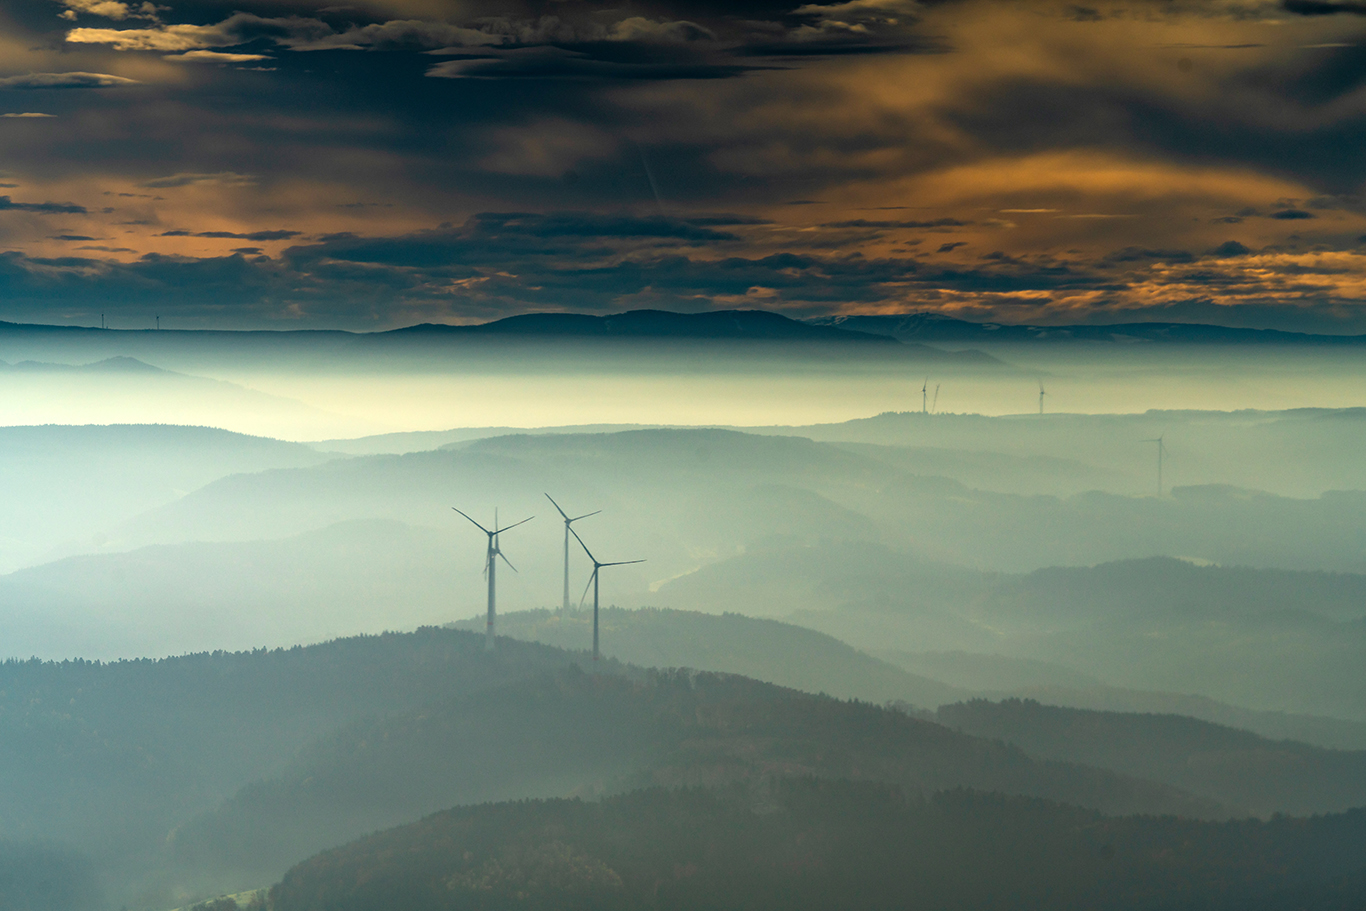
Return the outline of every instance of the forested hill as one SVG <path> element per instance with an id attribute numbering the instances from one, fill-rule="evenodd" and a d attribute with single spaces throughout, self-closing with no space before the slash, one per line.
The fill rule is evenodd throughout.
<path id="1" fill-rule="evenodd" d="M 304 647 L 109 663 L 13 661 L 0 664 L 0 811 L 4 836 L 67 842 L 89 853 L 120 879 L 164 845 L 167 833 L 181 822 L 213 806 L 248 781 L 277 773 L 300 747 L 316 737 L 366 716 L 398 712 L 533 676 L 580 659 L 558 649 L 505 639 L 497 652 L 485 653 L 483 637 L 455 630 L 425 629 L 413 633 L 360 637 Z"/>
<path id="2" fill-rule="evenodd" d="M 685 667 L 699 670 L 732 673 L 804 691 L 879 703 L 901 701 L 926 709 L 967 698 L 969 691 L 914 674 L 860 651 L 832 636 L 794 624 L 731 613 L 721 615 L 696 611 L 644 608 L 635 611 L 613 607 L 600 610 L 602 652 L 640 667 Z M 584 649 L 591 641 L 591 610 L 563 612 L 542 609 L 504 614 L 499 617 L 500 634 L 574 650 Z M 483 616 L 451 625 L 468 630 L 483 629 Z"/>
<path id="3" fill-rule="evenodd" d="M 329 852 L 294 867 L 270 893 L 271 911 L 551 911 L 826 911 L 854 906 L 869 911 L 998 911 L 1148 911 L 1348 911 L 1366 903 L 1366 811 L 1307 820 L 1202 823 L 1165 817 L 1108 819 L 1092 812 L 1041 801 L 959 790 L 911 800 L 892 788 L 864 783 L 801 780 L 722 790 L 645 790 L 595 803 L 566 800 L 508 803 L 450 810 Z"/>
<path id="4" fill-rule="evenodd" d="M 648 786 L 710 786 L 804 776 L 880 780 L 921 793 L 963 786 L 1050 798 L 1114 813 L 1160 813 L 1219 818 L 1231 815 L 1227 808 L 1170 787 L 1076 764 L 1035 760 L 1016 747 L 970 736 L 890 709 L 805 694 L 735 676 L 682 671 L 650 672 L 645 679 L 598 676 L 572 669 L 393 717 L 363 722 L 313 743 L 283 776 L 249 786 L 217 810 L 177 830 L 174 840 L 178 869 L 189 882 L 220 875 L 224 890 L 273 880 L 292 862 L 350 838 L 454 805 L 493 800 L 620 792 Z"/>
<path id="5" fill-rule="evenodd" d="M 964 733 L 1013 743 L 1034 756 L 1088 764 L 1168 784 L 1258 814 L 1286 813 L 1304 815 L 1366 806 L 1366 751 L 1325 749 L 1287 740 L 1270 740 L 1256 734 L 1179 715 L 1096 711 L 1045 705 L 1032 700 L 1009 699 L 997 703 L 978 699 L 939 707 L 938 721 Z"/>

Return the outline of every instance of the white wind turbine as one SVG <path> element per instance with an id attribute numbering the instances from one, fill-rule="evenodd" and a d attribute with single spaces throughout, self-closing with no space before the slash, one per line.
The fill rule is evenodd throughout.
<path id="1" fill-rule="evenodd" d="M 496 559 L 501 558 L 514 572 L 518 571 L 501 552 L 498 540 L 500 534 L 531 520 L 534 516 L 508 526 L 499 528 L 496 509 L 495 514 L 494 529 L 490 531 L 458 508 L 451 508 L 464 517 L 488 536 L 488 544 L 484 572 L 488 581 L 487 619 L 485 651 L 492 651 L 495 647 L 496 597 Z"/>
<path id="2" fill-rule="evenodd" d="M 1165 433 L 1156 438 L 1142 440 L 1139 442 L 1152 443 L 1157 443 L 1157 485 L 1158 497 L 1161 498 L 1163 491 L 1163 459 L 1166 452 L 1163 440 Z"/>
<path id="3" fill-rule="evenodd" d="M 1039 382 L 1039 413 L 1041 417 L 1044 412 L 1044 400 L 1046 393 L 1044 386 L 1040 380 Z"/>
<path id="4" fill-rule="evenodd" d="M 594 566 L 589 582 L 584 591 L 580 605 L 586 597 L 589 586 L 593 589 L 594 596 L 593 615 L 593 640 L 592 657 L 595 664 L 599 658 L 599 579 L 600 569 L 608 566 L 627 565 L 646 562 L 645 560 L 622 561 L 605 563 L 597 561 L 580 536 L 570 528 L 570 532 L 580 544 Z"/>
<path id="5" fill-rule="evenodd" d="M 600 513 L 600 510 L 571 518 L 565 512 L 547 492 L 547 497 L 562 517 L 564 522 L 565 531 L 564 538 L 564 565 L 562 613 L 567 613 L 570 606 L 569 561 L 569 542 L 572 523 Z"/>

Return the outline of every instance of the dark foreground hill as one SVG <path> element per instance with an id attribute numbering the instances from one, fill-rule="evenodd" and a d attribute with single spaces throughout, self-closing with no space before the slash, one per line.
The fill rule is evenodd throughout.
<path id="1" fill-rule="evenodd" d="M 571 670 L 396 716 L 359 723 L 309 746 L 283 776 L 248 786 L 217 810 L 179 829 L 172 839 L 177 875 L 203 892 L 244 888 L 276 879 L 288 865 L 328 846 L 456 804 L 519 798 L 610 793 L 651 786 L 715 786 L 809 776 L 885 781 L 919 794 L 962 786 L 1049 798 L 1114 813 L 1161 813 L 1210 818 L 1230 815 L 1221 805 L 1158 784 L 1071 763 L 1035 760 L 1015 747 L 966 735 L 894 710 L 795 692 L 741 677 L 687 672 L 651 672 L 644 680 L 593 675 Z"/>
<path id="2" fill-rule="evenodd" d="M 68 849 L 34 842 L 16 842 L 0 838 L 0 907 L 9 911 L 102 911 L 106 906 L 95 872 L 89 860 Z"/>
<path id="3" fill-rule="evenodd" d="M 399 712 L 544 673 L 576 660 L 570 653 L 506 639 L 496 653 L 485 653 L 482 637 L 452 630 L 426 629 L 414 633 L 352 638 L 308 647 L 109 663 L 16 661 L 0 663 L 0 838 L 64 842 L 93 857 L 113 893 L 158 860 L 170 830 L 196 814 L 212 808 L 247 782 L 278 773 L 303 744 L 361 718 Z"/>
<path id="4" fill-rule="evenodd" d="M 1203 823 L 1165 818 L 1107 819 L 1095 813 L 1042 801 L 958 791 L 908 799 L 895 789 L 864 783 L 806 780 L 714 791 L 650 789 L 594 803 L 566 800 L 521 802 L 450 810 L 320 855 L 290 870 L 269 896 L 271 911 L 501 911 L 512 908 L 599 911 L 833 911 L 844 908 L 953 911 L 1082 911 L 1280 911 L 1356 909 L 1366 900 L 1366 811 L 1316 819 Z"/>
<path id="5" fill-rule="evenodd" d="M 1092 711 L 1044 705 L 1032 700 L 1011 699 L 998 702 L 975 700 L 940 707 L 936 716 L 941 723 L 966 733 L 1009 742 L 1038 757 L 1087 764 L 1161 782 L 1264 816 L 1277 812 L 1305 815 L 1366 806 L 1366 751 L 1329 750 L 1287 740 L 1273 741 L 1248 732 L 1179 715 Z"/>

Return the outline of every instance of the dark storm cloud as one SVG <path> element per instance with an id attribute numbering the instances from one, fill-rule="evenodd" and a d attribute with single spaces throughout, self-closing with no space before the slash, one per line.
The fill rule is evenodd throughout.
<path id="1" fill-rule="evenodd" d="M 661 59 L 655 55 L 640 54 L 635 60 L 616 53 L 609 57 L 585 48 L 539 46 L 504 50 L 500 49 L 460 54 L 430 67 L 425 74 L 429 77 L 451 79 L 602 79 L 647 80 L 712 79 L 735 77 L 757 68 L 733 63 L 707 61 L 700 56 L 666 55 Z"/>
<path id="2" fill-rule="evenodd" d="M 859 228 L 882 229 L 918 229 L 948 227 L 963 227 L 970 223 L 951 218 L 942 218 L 930 220 L 902 220 L 898 221 L 886 220 L 872 220 L 858 219 L 824 223 L 820 227 L 829 228 Z"/>
<path id="3" fill-rule="evenodd" d="M 7 218 L 11 249 L 3 301 L 49 301 L 71 313 L 85 302 L 162 300 L 210 322 L 302 315 L 316 324 L 388 325 L 419 312 L 436 320 L 562 308 L 761 306 L 804 312 L 979 307 L 1046 317 L 1049 305 L 1076 314 L 1160 300 L 1345 301 L 1351 299 L 1342 239 L 1360 234 L 1366 50 L 1346 4 L 1267 0 L 1137 0 L 1137 5 L 881 0 L 804 4 L 797 0 L 643 0 L 628 9 L 544 0 L 470 0 L 462 5 L 385 0 L 338 8 L 303 0 L 180 3 L 145 14 L 137 3 L 20 0 L 22 42 L 0 45 L 0 87 L 128 89 L 44 94 L 57 118 L 36 131 L 5 120 L 6 164 L 33 201 L 0 205 L 20 212 L 83 215 L 58 229 L 154 253 L 127 261 L 69 258 L 35 218 Z M 170 255 L 203 249 L 178 238 L 254 242 L 225 258 Z M 100 192 L 117 208 L 110 216 L 61 201 Z"/>
<path id="4" fill-rule="evenodd" d="M 1195 257 L 1190 252 L 1179 250 L 1162 250 L 1128 247 L 1121 250 L 1116 251 L 1104 257 L 1103 262 L 1115 264 L 1148 261 L 1156 261 L 1185 263 L 1194 261 Z"/>
<path id="5" fill-rule="evenodd" d="M 217 239 L 239 239 L 257 241 L 266 241 L 287 240 L 298 236 L 303 232 L 288 230 L 268 230 L 242 233 L 222 231 L 192 232 L 184 230 L 170 230 L 157 235 L 163 237 L 195 237 Z"/>
<path id="6" fill-rule="evenodd" d="M 292 15 L 265 16 L 238 10 L 217 21 L 152 23 L 134 28 L 83 25 L 67 31 L 68 44 L 102 46 L 126 52 L 157 52 L 228 63 L 249 61 L 241 52 L 267 47 L 297 52 L 383 50 L 423 51 L 452 57 L 429 67 L 426 75 L 439 78 L 550 78 L 656 80 L 725 78 L 776 65 L 752 58 L 800 57 L 944 50 L 940 40 L 915 35 L 917 5 L 911 1 L 800 6 L 762 5 L 765 12 L 776 14 L 779 21 L 751 21 L 735 16 L 734 11 L 699 2 L 687 10 L 655 10 L 653 16 L 573 7 L 566 4 L 539 4 L 539 16 L 528 8 L 526 16 L 480 15 L 474 6 L 462 19 L 435 21 L 411 18 L 366 21 L 360 10 L 345 8 L 314 9 L 300 2 Z"/>
<path id="7" fill-rule="evenodd" d="M 621 243 L 707 244 L 735 240 L 735 235 L 681 219 L 575 212 L 563 213 L 483 213 L 473 216 L 461 227 L 424 231 L 411 235 L 388 238 L 360 237 L 348 234 L 325 238 L 319 244 L 291 248 L 284 254 L 295 263 L 329 261 L 415 267 L 452 266 L 459 264 L 505 264 L 518 257 L 563 258 L 569 262 L 619 253 Z"/>
<path id="8" fill-rule="evenodd" d="M 34 90 L 39 89 L 83 89 L 104 88 L 133 85 L 137 84 L 137 80 L 114 75 L 83 72 L 62 72 L 60 73 L 32 73 L 0 78 L 0 89 Z"/>
<path id="9" fill-rule="evenodd" d="M 0 196 L 0 211 L 19 211 L 55 214 L 75 214 L 88 212 L 85 207 L 69 203 L 57 203 L 51 202 L 33 203 L 15 202 L 8 196 Z"/>
<path id="10" fill-rule="evenodd" d="M 1325 2 L 1325 0 L 1283 0 L 1282 7 L 1289 12 L 1305 16 L 1318 16 L 1342 14 L 1366 15 L 1366 3 L 1350 2 Z"/>

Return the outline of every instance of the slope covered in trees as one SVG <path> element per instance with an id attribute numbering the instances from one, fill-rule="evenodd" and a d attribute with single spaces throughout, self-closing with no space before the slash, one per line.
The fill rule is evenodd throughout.
<path id="1" fill-rule="evenodd" d="M 277 878 L 288 863 L 349 838 L 456 804 L 534 796 L 613 793 L 649 786 L 712 786 L 798 776 L 867 779 L 894 783 L 916 793 L 963 786 L 1045 797 L 1117 813 L 1168 813 L 1199 817 L 1227 817 L 1227 808 L 1163 785 L 1077 764 L 1035 760 L 1017 748 L 969 736 L 894 710 L 800 693 L 740 677 L 688 672 L 652 672 L 644 679 L 592 675 L 573 669 L 400 715 L 360 723 L 313 743 L 282 776 L 248 786 L 217 810 L 179 829 L 173 842 L 180 877 L 235 889 Z"/>
<path id="2" fill-rule="evenodd" d="M 897 700 L 928 709 L 963 698 L 968 692 L 904 670 L 859 651 L 833 637 L 805 627 L 733 613 L 720 615 L 691 611 L 647 608 L 628 610 L 612 607 L 600 610 L 601 653 L 641 667 L 679 667 L 736 674 L 807 692 L 881 703 Z M 499 634 L 573 650 L 583 650 L 591 645 L 592 611 L 585 609 L 566 612 L 543 610 L 518 612 L 499 616 Z M 453 625 L 468 630 L 482 630 L 485 620 L 481 617 Z"/>
<path id="3" fill-rule="evenodd" d="M 1111 818 L 1050 802 L 959 790 L 919 800 L 882 785 L 803 780 L 721 790 L 645 790 L 595 803 L 565 800 L 507 803 L 446 811 L 322 854 L 292 869 L 270 893 L 271 911 L 502 911 L 508 909 L 751 911 L 828 911 L 839 908 L 956 911 L 1133 911 L 1161 908 L 1171 911 L 1346 911 L 1366 901 L 1366 811 L 1315 819 L 1205 823 L 1167 818 Z"/>
<path id="4" fill-rule="evenodd" d="M 941 723 L 960 731 L 1015 744 L 1034 756 L 1087 764 L 1165 783 L 1253 813 L 1267 815 L 1278 812 L 1305 815 L 1366 806 L 1366 751 L 1328 750 L 1286 740 L 1274 741 L 1244 731 L 1177 715 L 1088 711 L 1040 704 L 1032 700 L 1011 699 L 998 702 L 979 700 L 942 706 L 935 715 Z"/>
<path id="5" fill-rule="evenodd" d="M 124 882 L 159 864 L 168 832 L 194 814 L 210 809 L 248 781 L 278 773 L 303 744 L 360 718 L 408 710 L 460 694 L 476 692 L 569 664 L 574 657 L 556 649 L 508 640 L 496 653 L 484 653 L 482 637 L 453 630 L 426 629 L 413 633 L 354 638 L 306 647 L 111 663 L 11 661 L 0 667 L 0 837 L 65 841 L 92 855 L 112 881 Z"/>

